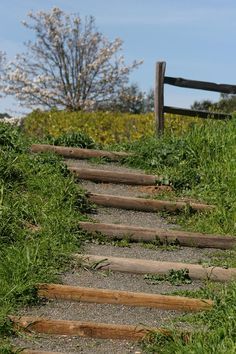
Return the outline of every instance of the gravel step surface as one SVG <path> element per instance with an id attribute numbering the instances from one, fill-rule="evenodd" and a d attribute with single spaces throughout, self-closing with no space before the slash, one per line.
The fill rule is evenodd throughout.
<path id="1" fill-rule="evenodd" d="M 95 354 L 141 354 L 142 352 L 138 344 L 126 341 L 116 340 L 112 340 L 75 337 L 60 336 L 38 335 L 28 335 L 28 336 L 12 338 L 12 344 L 19 347 L 37 350 L 48 351 L 55 351 L 69 354 L 72 353 Z"/>
<path id="2" fill-rule="evenodd" d="M 69 159 L 65 159 L 64 162 L 65 162 L 67 166 L 74 167 L 88 168 L 95 169 L 111 171 L 114 171 L 128 173 L 140 173 L 144 174 L 146 173 L 142 170 L 140 169 L 134 169 L 120 165 L 121 164 L 113 162 L 107 163 L 92 163 L 91 161 L 83 160 Z"/>
<path id="3" fill-rule="evenodd" d="M 150 327 L 155 327 L 164 326 L 171 319 L 179 315 L 179 312 L 173 311 L 172 310 L 166 311 L 153 308 L 139 307 L 133 307 L 120 305 L 104 304 L 88 303 L 69 301 L 55 301 L 48 301 L 44 306 L 26 308 L 20 311 L 19 315 L 26 316 L 49 318 L 56 320 L 88 321 L 112 324 L 135 325 L 144 325 Z"/>
<path id="4" fill-rule="evenodd" d="M 169 223 L 165 218 L 161 217 L 158 213 L 154 212 L 147 212 L 128 210 L 102 207 L 98 206 L 95 214 L 91 215 L 94 220 L 103 223 L 120 224 L 124 224 L 132 226 L 136 226 L 154 228 L 178 228 L 178 226 L 174 224 Z"/>
<path id="5" fill-rule="evenodd" d="M 120 195 L 134 197 L 148 197 L 149 194 L 142 191 L 142 186 L 134 186 L 122 184 L 102 183 L 93 182 L 88 180 L 81 180 L 80 183 L 84 189 L 90 192 L 95 193 L 99 193 L 116 195 Z M 65 160 L 66 164 L 71 167 L 77 167 L 95 169 L 101 170 L 114 171 L 128 173 L 138 173 L 145 174 L 144 171 L 140 170 L 127 168 L 115 163 L 105 164 L 92 164 L 91 162 L 82 160 Z"/>
<path id="6" fill-rule="evenodd" d="M 87 191 L 92 193 L 107 194 L 120 196 L 129 197 L 148 198 L 149 194 L 142 192 L 142 191 L 140 186 L 136 186 L 120 184 L 104 183 L 98 183 L 87 180 L 80 180 L 80 185 Z"/>
<path id="7" fill-rule="evenodd" d="M 126 291 L 141 292 L 149 293 L 154 294 L 170 294 L 177 291 L 181 290 L 196 290 L 202 287 L 205 284 L 199 280 L 194 280 L 189 284 L 183 284 L 179 286 L 172 285 L 168 282 L 157 282 L 153 284 L 152 282 L 144 278 L 144 275 L 126 273 L 122 273 L 109 271 L 96 271 L 86 270 L 82 269 L 76 269 L 63 275 L 62 280 L 63 284 L 67 285 L 76 286 L 82 286 L 92 288 L 96 288 L 116 290 Z"/>
<path id="8" fill-rule="evenodd" d="M 155 247 L 155 249 L 148 249 L 146 245 L 132 243 L 129 247 L 119 247 L 108 244 L 103 245 L 99 244 L 90 244 L 85 247 L 85 252 L 88 254 L 119 257 L 131 258 L 153 260 L 159 261 L 178 262 L 191 263 L 195 263 L 207 265 L 211 262 L 211 255 L 213 255 L 217 252 L 224 252 L 219 250 L 206 248 L 202 249 L 198 248 L 182 247 L 166 248 L 168 249 Z"/>

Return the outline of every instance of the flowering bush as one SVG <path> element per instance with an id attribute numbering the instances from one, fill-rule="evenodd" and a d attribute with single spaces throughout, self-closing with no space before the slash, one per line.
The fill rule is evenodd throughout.
<path id="1" fill-rule="evenodd" d="M 137 140 L 143 137 L 153 136 L 155 133 L 155 121 L 153 113 L 141 114 L 139 115 L 123 113 L 100 112 L 81 112 L 52 111 L 44 112 L 37 110 L 28 115 L 24 121 L 24 128 L 26 133 L 32 136 L 43 137 L 51 136 L 56 138 L 66 133 L 83 132 L 89 135 L 96 143 L 107 144 L 111 144 Z M 165 125 L 166 131 L 180 133 L 186 131 L 190 124 L 196 123 L 198 124 L 202 124 L 200 119 L 178 116 L 170 114 L 166 114 Z"/>
<path id="2" fill-rule="evenodd" d="M 55 106 L 73 111 L 81 109 L 88 110 L 94 109 L 101 102 L 111 102 L 128 82 L 129 74 L 143 62 L 135 61 L 127 65 L 122 54 L 122 41 L 119 37 L 110 42 L 102 33 L 97 30 L 94 17 L 86 17 L 84 21 L 76 14 L 69 15 L 58 8 L 53 8 L 50 12 L 41 11 L 34 13 L 29 13 L 27 22 L 23 22 L 24 26 L 34 32 L 35 40 L 26 43 L 27 52 L 16 55 L 15 60 L 8 64 L 4 79 L 3 91 L 8 95 L 13 95 L 22 105 L 30 108 L 43 107 L 49 109 Z M 3 56 L 0 51 L 0 63 Z"/>

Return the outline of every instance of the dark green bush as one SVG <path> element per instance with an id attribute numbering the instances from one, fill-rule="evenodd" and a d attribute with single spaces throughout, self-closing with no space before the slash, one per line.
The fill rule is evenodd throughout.
<path id="1" fill-rule="evenodd" d="M 29 143 L 23 135 L 18 127 L 13 126 L 7 123 L 4 123 L 0 122 L 0 148 L 2 149 L 13 150 L 17 152 L 20 152 L 25 151 Z"/>
<path id="2" fill-rule="evenodd" d="M 55 145 L 59 145 L 71 147 L 75 147 L 91 149 L 96 148 L 97 146 L 93 139 L 87 134 L 83 132 L 70 132 L 59 136 L 59 137 L 52 139 L 52 143 Z"/>

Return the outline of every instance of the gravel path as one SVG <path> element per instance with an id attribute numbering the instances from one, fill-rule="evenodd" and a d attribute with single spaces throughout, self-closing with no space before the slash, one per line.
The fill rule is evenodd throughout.
<path id="1" fill-rule="evenodd" d="M 141 186 L 124 185 L 108 183 L 99 183 L 88 181 L 80 181 L 80 185 L 86 190 L 93 193 L 106 194 L 122 196 L 131 197 L 140 197 L 144 198 L 150 196 L 146 193 L 142 192 L 141 187 Z"/>
<path id="2" fill-rule="evenodd" d="M 23 315 L 31 316 L 44 317 L 63 320 L 84 321 L 91 321 L 115 324 L 140 325 L 142 324 L 148 327 L 158 327 L 167 323 L 167 321 L 180 314 L 175 311 L 163 311 L 158 309 L 141 307 L 132 307 L 120 305 L 102 304 L 67 301 L 49 301 L 46 305 L 37 307 L 30 308 L 20 311 L 20 315 L 25 316 Z"/>
<path id="3" fill-rule="evenodd" d="M 31 350 L 54 351 L 70 354 L 74 353 L 93 354 L 141 354 L 142 352 L 138 344 L 127 341 L 116 340 L 112 340 L 96 339 L 90 338 L 90 339 L 78 337 L 55 336 L 45 335 L 33 335 L 26 337 L 18 337 L 12 338 L 12 344 L 19 347 L 31 349 Z"/>
<path id="4" fill-rule="evenodd" d="M 180 314 L 175 311 L 165 311 L 151 308 L 133 307 L 119 305 L 83 303 L 70 301 L 47 301 L 44 306 L 26 308 L 20 311 L 21 315 L 45 317 L 57 319 L 74 320 L 136 325 L 141 324 L 156 327 L 174 324 L 182 328 L 186 327 L 179 318 Z M 140 292 L 163 294 L 172 293 L 179 290 L 196 290 L 204 286 L 203 282 L 195 280 L 190 284 L 184 284 L 180 286 L 175 286 L 167 282 L 152 284 L 144 279 L 143 275 L 119 273 L 108 271 L 92 271 L 76 268 L 60 276 L 63 284 Z M 12 343 L 21 347 L 70 353 L 119 354 L 142 354 L 139 344 L 126 341 L 114 340 L 100 340 L 87 338 L 59 336 L 33 335 L 25 336 L 12 338 Z M 98 244 L 94 243 L 84 245 L 83 253 L 107 256 L 112 256 L 148 259 L 152 260 L 207 264 L 216 250 L 178 247 L 171 250 L 159 248 L 150 249 L 141 244 L 132 244 L 128 247 L 120 247 L 109 244 Z M 115 224 L 119 223 L 123 224 L 147 227 L 176 228 L 176 225 L 171 224 L 157 213 L 153 213 L 98 207 L 97 212 L 92 218 L 97 221 Z M 141 186 L 131 186 L 106 183 L 99 184 L 88 181 L 81 181 L 83 188 L 91 192 L 127 196 L 144 197 L 148 194 L 142 192 Z M 83 160 L 64 160 L 68 166 L 83 167 L 124 172 L 144 172 L 124 167 L 114 163 L 97 165 Z"/>
<path id="5" fill-rule="evenodd" d="M 124 291 L 143 292 L 155 294 L 170 294 L 176 291 L 181 290 L 196 290 L 203 286 L 203 282 L 199 280 L 193 280 L 193 282 L 189 284 L 184 284 L 180 286 L 176 286 L 172 285 L 168 282 L 162 282 L 153 284 L 149 281 L 145 279 L 143 275 L 126 273 L 122 273 L 109 271 L 93 271 L 80 269 L 76 269 L 72 272 L 69 272 L 63 275 L 62 280 L 63 284 L 72 285 L 76 286 L 95 287 L 103 289 L 119 290 Z"/>
<path id="6" fill-rule="evenodd" d="M 177 228 L 178 226 L 170 223 L 162 217 L 157 213 L 153 212 L 148 212 L 136 211 L 120 209 L 112 208 L 98 207 L 96 213 L 92 215 L 92 218 L 97 221 L 104 223 L 119 224 L 123 224 L 143 227 L 158 228 Z"/>
<path id="7" fill-rule="evenodd" d="M 205 248 L 203 249 L 197 248 L 183 247 L 179 247 L 169 250 L 168 249 L 155 247 L 155 249 L 149 249 L 144 246 L 146 245 L 140 245 L 135 243 L 131 243 L 129 247 L 119 247 L 107 244 L 105 245 L 90 244 L 85 247 L 85 253 L 95 255 L 121 257 L 143 259 L 161 261 L 180 262 L 191 263 L 208 264 L 211 259 L 211 255 L 216 254 L 216 249 L 209 249 Z"/>
<path id="8" fill-rule="evenodd" d="M 145 172 L 143 170 L 139 169 L 133 169 L 128 167 L 122 166 L 118 163 L 114 162 L 106 163 L 92 163 L 91 161 L 83 160 L 69 159 L 65 159 L 64 162 L 65 162 L 67 166 L 73 167 L 77 167 L 86 168 L 103 170 L 131 173 L 138 173 L 145 174 Z"/>

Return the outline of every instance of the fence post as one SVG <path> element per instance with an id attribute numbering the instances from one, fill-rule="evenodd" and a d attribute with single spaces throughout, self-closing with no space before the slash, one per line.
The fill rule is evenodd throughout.
<path id="1" fill-rule="evenodd" d="M 154 93 L 155 101 L 155 113 L 156 127 L 156 131 L 157 135 L 159 135 L 163 134 L 164 130 L 164 108 L 163 110 L 164 104 L 164 79 L 166 66 L 166 62 L 157 62 L 156 65 L 155 89 Z"/>

